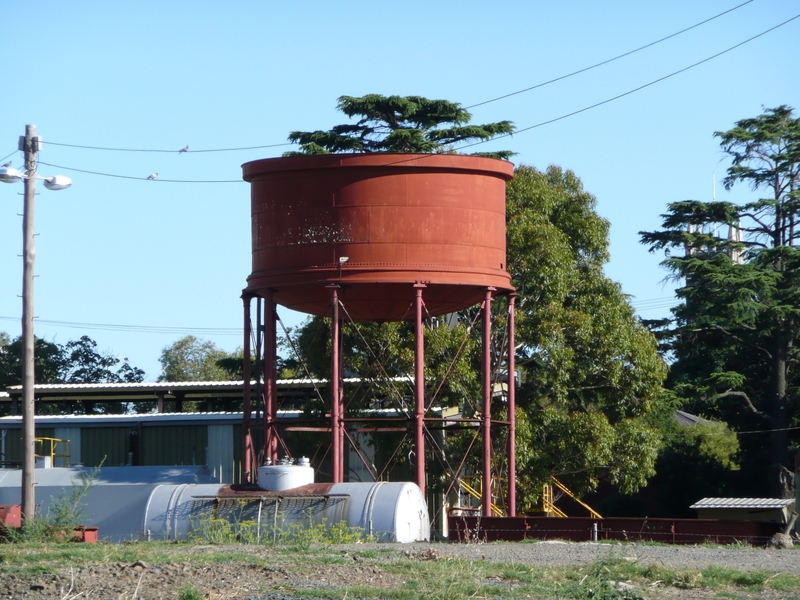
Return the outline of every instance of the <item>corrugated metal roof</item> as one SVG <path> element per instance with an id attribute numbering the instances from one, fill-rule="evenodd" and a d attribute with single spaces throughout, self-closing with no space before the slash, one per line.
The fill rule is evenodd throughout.
<path id="1" fill-rule="evenodd" d="M 691 509 L 781 509 L 795 502 L 795 499 L 759 498 L 705 498 L 690 506 Z"/>
<path id="2" fill-rule="evenodd" d="M 684 411 L 676 410 L 675 413 L 675 418 L 678 424 L 686 427 L 690 427 L 698 424 L 699 423 L 709 423 L 710 421 L 701 417 L 688 413 Z"/>
<path id="3" fill-rule="evenodd" d="M 87 390 L 105 391 L 135 389 L 167 390 L 187 390 L 199 388 L 241 388 L 244 383 L 243 379 L 236 381 L 220 381 L 144 382 L 118 383 L 90 383 L 68 384 L 38 384 L 34 386 L 35 391 L 45 392 L 52 391 Z M 276 381 L 280 385 L 296 385 L 318 383 L 328 383 L 323 379 L 285 379 Z M 23 386 L 9 386 L 7 390 L 21 390 Z M 255 386 L 256 382 L 252 380 L 251 385 Z"/>
<path id="4" fill-rule="evenodd" d="M 227 423 L 238 424 L 242 422 L 242 412 L 181 412 L 179 413 L 144 413 L 122 414 L 87 414 L 49 415 L 36 415 L 35 420 L 37 427 L 46 427 L 50 426 L 65 427 L 84 425 L 134 424 L 138 422 L 147 423 L 173 423 L 180 422 Z M 371 409 L 364 412 L 373 417 L 378 416 L 394 417 L 403 416 L 403 412 L 396 409 Z M 0 429 L 8 427 L 14 428 L 21 426 L 22 416 L 0 416 Z M 295 419 L 302 416 L 302 410 L 278 410 L 278 419 Z M 251 418 L 253 422 L 259 422 L 258 414 L 254 411 Z M 441 407 L 432 407 L 433 412 L 441 411 Z"/>
<path id="5" fill-rule="evenodd" d="M 35 417 L 35 422 L 37 426 L 55 425 L 64 427 L 82 425 L 92 425 L 122 423 L 135 423 L 140 422 L 147 423 L 170 422 L 228 422 L 237 424 L 242 422 L 242 412 L 182 412 L 180 413 L 153 413 L 131 414 L 98 414 L 88 415 L 84 414 L 70 415 L 40 415 Z M 21 424 L 22 416 L 5 416 L 0 418 L 0 428 L 8 424 Z M 301 411 L 297 410 L 287 411 L 281 410 L 277 412 L 279 419 L 300 417 Z M 252 420 L 257 423 L 257 414 L 252 412 Z"/>
<path id="6" fill-rule="evenodd" d="M 188 391 L 207 388 L 233 390 L 242 388 L 244 384 L 243 380 L 235 381 L 195 381 L 161 382 L 102 383 L 52 384 L 35 384 L 34 391 L 40 393 L 74 391 L 93 391 L 106 392 L 130 390 L 173 391 Z M 328 383 L 328 379 L 293 378 L 295 379 L 278 379 L 276 383 L 279 387 L 323 385 Z M 394 382 L 412 382 L 413 378 L 405 376 L 389 378 Z M 365 380 L 357 378 L 344 378 L 344 383 L 361 383 Z M 22 385 L 8 386 L 7 390 L 22 391 Z M 6 397 L 10 395 L 6 392 L 0 392 Z M 252 386 L 256 385 L 256 381 L 251 381 Z"/>

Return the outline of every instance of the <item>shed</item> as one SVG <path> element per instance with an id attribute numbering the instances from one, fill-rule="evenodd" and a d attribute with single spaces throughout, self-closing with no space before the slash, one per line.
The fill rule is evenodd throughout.
<path id="1" fill-rule="evenodd" d="M 689 507 L 697 511 L 699 519 L 748 520 L 770 522 L 781 524 L 787 523 L 791 514 L 795 508 L 795 499 L 763 498 L 704 498 Z"/>

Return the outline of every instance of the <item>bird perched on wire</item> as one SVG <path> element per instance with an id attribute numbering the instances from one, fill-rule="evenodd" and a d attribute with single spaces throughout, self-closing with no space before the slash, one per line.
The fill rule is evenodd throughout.
<path id="1" fill-rule="evenodd" d="M 10 161 L 2 165 L 3 167 L 7 168 L 12 166 L 12 161 Z"/>
<path id="2" fill-rule="evenodd" d="M 187 146 L 186 146 L 180 150 L 179 149 L 179 153 L 183 153 L 188 152 L 189 148 L 188 144 Z"/>
<path id="3" fill-rule="evenodd" d="M 154 180 L 158 177 L 158 173 L 157 172 L 149 175 L 146 179 L 149 180 Z"/>

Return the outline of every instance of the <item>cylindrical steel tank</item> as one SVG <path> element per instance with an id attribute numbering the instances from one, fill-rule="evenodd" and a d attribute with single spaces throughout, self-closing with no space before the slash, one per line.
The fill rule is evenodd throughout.
<path id="1" fill-rule="evenodd" d="M 349 527 L 358 528 L 380 541 L 401 542 L 427 541 L 430 537 L 430 525 L 426 503 L 419 488 L 415 484 L 406 482 L 376 482 L 368 483 L 312 484 L 281 492 L 270 492 L 254 489 L 238 489 L 228 485 L 163 485 L 153 490 L 148 501 L 142 524 L 142 539 L 167 540 L 185 539 L 193 532 L 200 532 L 205 520 L 213 516 L 233 522 L 254 522 L 265 537 L 274 529 L 290 531 L 292 527 L 322 524 L 333 526 L 344 520 Z"/>
<path id="2" fill-rule="evenodd" d="M 488 286 L 501 292 L 513 290 L 506 268 L 505 183 L 513 177 L 513 163 L 487 158 L 442 154 L 342 154 L 264 159 L 243 164 L 243 178 L 251 184 L 252 244 L 252 270 L 245 293 L 259 294 L 271 289 L 276 303 L 303 312 L 324 316 L 329 309 L 329 293 L 325 285 L 341 284 L 340 296 L 351 318 L 366 321 L 396 321 L 414 317 L 409 308 L 414 297 L 414 283 L 426 284 L 424 299 L 427 312 L 434 316 L 466 308 L 480 302 Z"/>

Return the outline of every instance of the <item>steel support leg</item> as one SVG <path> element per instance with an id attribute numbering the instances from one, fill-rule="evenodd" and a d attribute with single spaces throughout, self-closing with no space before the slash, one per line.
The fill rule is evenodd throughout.
<path id="1" fill-rule="evenodd" d="M 508 314 L 508 385 L 507 400 L 509 425 L 508 434 L 508 459 L 509 463 L 508 472 L 509 483 L 508 490 L 508 516 L 516 517 L 516 447 L 515 443 L 516 427 L 515 411 L 516 407 L 515 349 L 515 304 L 516 294 L 509 295 Z"/>
<path id="2" fill-rule="evenodd" d="M 252 481 L 251 476 L 254 462 L 252 440 L 250 429 L 251 415 L 251 314 L 251 297 L 243 294 L 244 314 L 243 360 L 243 421 L 242 425 L 243 431 L 243 458 L 244 478 L 246 482 Z"/>
<path id="3" fill-rule="evenodd" d="M 265 295 L 264 322 L 264 457 L 270 459 L 274 465 L 278 459 L 277 406 L 276 363 L 277 346 L 276 334 L 276 308 L 271 290 Z"/>
<path id="4" fill-rule="evenodd" d="M 425 482 L 426 478 L 425 467 L 424 416 L 425 412 L 425 399 L 424 395 L 425 385 L 424 367 L 425 363 L 424 348 L 423 309 L 423 301 L 422 296 L 423 290 L 426 286 L 422 284 L 415 284 L 415 311 L 415 426 L 414 441 L 416 482 L 425 497 Z"/>
<path id="5" fill-rule="evenodd" d="M 330 286 L 332 315 L 331 320 L 331 373 L 330 378 L 331 400 L 331 464 L 333 483 L 343 483 L 343 460 L 341 428 L 340 379 L 340 329 L 338 292 L 339 286 L 334 285 Z"/>
<path id="6" fill-rule="evenodd" d="M 483 516 L 491 516 L 491 480 L 491 386 L 492 382 L 491 363 L 491 309 L 493 288 L 489 288 L 486 292 L 482 309 L 483 315 L 482 356 L 482 390 L 483 394 L 482 411 L 482 438 L 483 443 L 482 452 L 482 502 Z"/>

